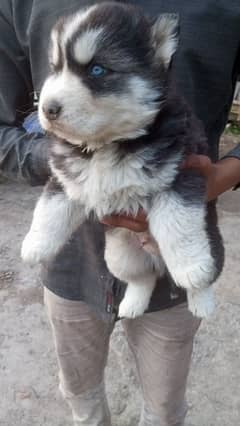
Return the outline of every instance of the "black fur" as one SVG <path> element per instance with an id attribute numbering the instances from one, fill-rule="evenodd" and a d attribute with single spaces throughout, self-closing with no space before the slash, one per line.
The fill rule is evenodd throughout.
<path id="1" fill-rule="evenodd" d="M 163 64 L 159 63 L 157 68 L 153 66 L 152 60 L 150 22 L 148 18 L 143 15 L 141 10 L 135 6 L 119 4 L 115 4 L 113 9 L 112 3 L 104 2 L 101 8 L 98 8 L 96 12 L 92 12 L 89 20 L 76 31 L 69 40 L 66 46 L 66 55 L 69 67 L 76 75 L 80 75 L 83 82 L 96 94 L 101 95 L 112 93 L 121 93 L 128 81 L 130 75 L 138 75 L 152 80 L 152 84 L 159 88 L 164 87 L 166 74 Z M 104 30 L 96 54 L 90 63 L 86 65 L 80 65 L 74 56 L 74 48 L 75 44 L 81 35 L 89 28 L 99 29 L 103 27 L 104 22 Z M 93 64 L 102 64 L 107 70 L 106 74 L 102 79 L 91 78 L 89 71 L 89 67 Z"/>
<path id="2" fill-rule="evenodd" d="M 141 156 L 143 160 L 143 172 L 151 180 L 157 171 L 175 158 L 177 153 L 181 153 L 177 165 L 179 171 L 170 189 L 176 192 L 186 205 L 198 205 L 205 202 L 206 184 L 205 179 L 197 172 L 181 169 L 181 163 L 187 155 L 194 153 L 199 154 L 208 154 L 208 148 L 202 126 L 194 116 L 191 110 L 184 100 L 176 94 L 169 71 L 165 71 L 161 63 L 157 68 L 153 63 L 150 45 L 150 27 L 148 19 L 144 17 L 139 9 L 128 5 L 117 5 L 113 8 L 111 3 L 106 3 L 103 7 L 92 13 L 90 23 L 92 28 L 100 28 L 104 25 L 104 37 L 101 37 L 101 43 L 92 62 L 86 66 L 80 65 L 74 58 L 73 52 L 76 41 L 82 32 L 86 31 L 89 24 L 88 20 L 70 39 L 66 47 L 68 66 L 76 74 L 80 74 L 83 81 L 96 95 L 106 95 L 110 93 L 121 93 L 131 74 L 147 77 L 151 82 L 152 86 L 159 89 L 161 104 L 161 108 L 154 122 L 149 127 L 146 135 L 134 140 L 112 142 L 117 146 L 116 159 L 116 164 L 122 161 L 128 156 Z M 223 268 L 224 253 L 222 241 L 217 224 L 216 204 L 212 203 L 208 205 L 206 220 L 206 227 L 217 271 L 215 280 Z M 66 142 L 62 141 L 69 149 L 69 153 L 60 155 L 52 152 L 52 159 L 55 166 L 72 178 L 76 178 L 65 168 L 67 158 L 80 158 L 90 162 L 95 152 L 85 152 L 80 148 L 72 146 Z M 89 67 L 92 63 L 102 64 L 110 70 L 103 79 L 92 79 L 89 75 Z M 149 194 L 150 203 L 153 194 Z M 59 65 L 61 67 L 61 55 Z M 122 72 L 119 76 L 118 70 Z"/>

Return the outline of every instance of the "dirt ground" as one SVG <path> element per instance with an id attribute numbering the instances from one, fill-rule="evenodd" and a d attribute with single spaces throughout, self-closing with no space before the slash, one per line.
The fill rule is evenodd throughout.
<path id="1" fill-rule="evenodd" d="M 0 426 L 71 426 L 71 418 L 68 408 L 59 395 L 57 385 L 57 372 L 56 361 L 49 327 L 42 302 L 42 289 L 39 281 L 37 268 L 29 268 L 22 264 L 19 255 L 21 242 L 29 226 L 35 201 L 39 194 L 39 189 L 13 183 L 5 182 L 0 184 L 0 355 Z M 221 228 L 224 238 L 226 250 L 226 263 L 224 272 L 216 285 L 217 309 L 211 320 L 203 322 L 195 342 L 194 353 L 188 388 L 189 413 L 187 417 L 186 426 L 238 426 L 240 422 L 240 362 L 239 358 L 240 336 L 240 257 L 239 246 L 240 224 L 240 194 L 236 192 L 228 192 L 219 200 L 219 212 Z M 106 375 L 108 393 L 114 426 L 136 426 L 139 415 L 140 400 L 138 383 L 133 361 L 125 341 L 121 325 L 117 325 L 113 336 Z M 221 146 L 224 151 L 236 143 L 228 136 Z"/>

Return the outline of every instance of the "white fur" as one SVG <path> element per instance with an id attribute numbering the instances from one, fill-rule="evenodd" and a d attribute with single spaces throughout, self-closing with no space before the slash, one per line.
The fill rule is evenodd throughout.
<path id="1" fill-rule="evenodd" d="M 118 314 L 120 318 L 134 318 L 141 315 L 145 312 L 148 307 L 152 294 L 154 288 L 156 284 L 156 274 L 153 274 L 148 277 L 144 276 L 144 277 L 139 276 L 137 282 L 128 281 L 128 283 L 124 297 L 119 307 L 119 314 Z"/>
<path id="2" fill-rule="evenodd" d="M 97 48 L 97 44 L 100 36 L 103 30 L 103 28 L 99 28 L 94 30 L 92 29 L 85 32 L 78 38 L 74 46 L 74 56 L 77 61 L 81 64 L 88 64 L 93 58 Z"/>
<path id="3" fill-rule="evenodd" d="M 31 227 L 23 242 L 22 246 L 21 255 L 23 260 L 31 264 L 35 264 L 41 262 L 47 262 L 55 257 L 63 246 L 82 222 L 84 217 L 82 208 L 79 204 L 68 199 L 64 193 L 55 194 L 50 198 L 43 193 L 36 206 Z"/>
<path id="4" fill-rule="evenodd" d="M 106 232 L 106 243 L 105 258 L 110 270 L 114 270 L 117 277 L 127 282 L 129 280 L 133 282 L 138 280 L 140 276 L 142 277 L 148 277 L 153 274 L 153 269 L 157 269 L 157 276 L 162 276 L 165 270 L 165 266 L 160 254 L 156 255 L 152 255 L 144 250 L 142 248 L 138 237 L 134 232 L 121 228 L 116 228 L 116 229 Z"/>
<path id="5" fill-rule="evenodd" d="M 52 150 L 55 154 L 60 155 L 69 155 L 71 152 L 73 148 L 68 145 L 66 145 L 63 143 L 59 142 L 52 145 Z"/>
<path id="6" fill-rule="evenodd" d="M 161 94 L 160 89 L 155 89 L 147 79 L 142 77 L 129 75 L 128 86 L 119 94 L 108 94 L 108 96 L 95 96 L 82 81 L 81 74 L 77 75 L 70 70 L 65 59 L 66 44 L 89 17 L 92 12 L 98 7 L 96 5 L 84 11 L 77 14 L 65 21 L 59 40 L 55 28 L 52 34 L 52 40 L 53 62 L 57 61 L 59 56 L 59 41 L 64 61 L 64 66 L 61 72 L 50 76 L 46 81 L 42 89 L 39 104 L 39 117 L 41 125 L 45 130 L 50 131 L 76 145 L 87 144 L 89 148 L 95 149 L 120 139 L 134 139 L 145 134 L 147 126 L 152 123 L 159 110 L 158 100 Z M 104 29 L 104 22 L 103 27 L 98 29 L 90 28 L 81 34 L 74 43 L 73 48 L 75 57 L 80 63 L 85 64 L 89 62 L 96 52 L 98 43 L 101 39 L 101 35 Z M 43 111 L 43 105 L 56 101 L 63 109 L 57 120 L 48 121 Z"/>
<path id="7" fill-rule="evenodd" d="M 195 299 L 195 304 L 194 311 L 198 310 L 196 306 L 199 299 L 201 304 L 203 304 L 203 300 L 207 300 L 207 297 L 202 298 L 200 293 L 210 285 L 214 278 L 215 274 L 215 265 L 207 235 L 205 221 L 206 207 L 202 205 L 196 206 L 187 204 L 175 193 L 170 191 L 161 194 L 155 201 L 155 205 L 149 215 L 149 224 L 151 233 L 157 241 L 163 258 L 170 273 L 177 285 L 191 291 L 198 290 L 199 298 Z M 204 311 L 199 306 L 199 313 Z"/>
<path id="8" fill-rule="evenodd" d="M 166 68 L 168 67 L 172 57 L 175 52 L 177 48 L 178 42 L 178 37 L 176 33 L 178 24 L 178 16 L 173 14 L 162 14 L 156 21 L 152 29 L 152 33 L 153 45 L 155 49 L 155 56 L 156 62 L 163 62 Z"/>
<path id="9" fill-rule="evenodd" d="M 62 72 L 51 76 L 47 79 L 42 89 L 39 104 L 39 116 L 40 122 L 43 128 L 49 131 L 54 131 L 55 134 L 68 140 L 74 144 L 79 145 L 86 142 L 91 149 L 95 149 L 119 139 L 134 139 L 146 133 L 145 129 L 154 119 L 158 111 L 158 106 L 154 101 L 159 97 L 159 92 L 153 89 L 146 80 L 139 77 L 133 77 L 129 78 L 129 89 L 121 95 L 116 95 L 112 94 L 104 97 L 94 97 L 89 90 L 83 83 L 80 77 L 72 73 L 65 64 Z M 56 101 L 64 108 L 59 118 L 60 126 L 57 119 L 52 122 L 47 120 L 43 111 L 43 105 L 53 100 Z"/>
<path id="10" fill-rule="evenodd" d="M 119 307 L 119 317 L 124 317 L 133 318 L 142 314 L 147 308 L 154 288 L 156 283 L 157 277 L 162 276 L 165 270 L 164 264 L 160 255 L 155 256 L 151 255 L 142 249 L 137 236 L 132 232 L 121 228 L 106 233 L 106 240 L 105 259 L 108 266 L 109 270 L 113 271 L 116 277 L 128 283 L 124 298 Z"/>
<path id="11" fill-rule="evenodd" d="M 51 43 L 50 56 L 50 60 L 55 66 L 58 62 L 59 56 L 59 46 L 61 49 L 61 53 L 65 59 L 65 48 L 66 44 L 73 36 L 76 33 L 82 23 L 83 23 L 87 20 L 92 12 L 96 7 L 94 5 L 86 9 L 83 9 L 73 15 L 69 16 L 63 23 L 63 29 L 61 33 L 59 33 L 59 29 L 55 26 L 51 32 Z M 86 47 L 85 49 L 86 52 Z M 86 42 L 85 45 L 86 46 Z"/>
<path id="12" fill-rule="evenodd" d="M 148 186 L 150 182 L 159 189 L 152 208 L 146 204 L 142 205 L 149 214 L 149 224 L 151 232 L 158 244 L 161 256 L 150 254 L 143 250 L 134 234 L 130 231 L 119 229 L 106 233 L 106 246 L 105 257 L 108 267 L 116 277 L 128 283 L 126 294 L 120 306 L 119 315 L 131 318 L 140 315 L 146 310 L 153 291 L 157 276 L 161 276 L 164 271 L 163 259 L 177 285 L 183 287 L 188 290 L 189 309 L 196 315 L 202 317 L 208 316 L 213 309 L 213 297 L 211 291 L 207 288 L 213 279 L 215 272 L 215 268 L 205 228 L 205 210 L 204 206 L 195 207 L 185 204 L 181 198 L 171 191 L 166 191 L 166 186 L 161 189 L 159 175 L 153 182 L 142 179 L 144 175 L 141 171 L 141 163 L 134 157 L 134 166 L 126 160 L 126 169 L 116 167 L 111 156 L 103 150 L 96 153 L 89 167 L 87 160 L 80 176 L 82 180 L 78 182 L 78 191 L 73 195 L 69 190 L 71 181 L 67 181 L 66 176 L 53 168 L 59 179 L 65 187 L 69 197 L 73 198 L 79 201 L 71 201 L 63 194 L 52 195 L 51 199 L 43 195 L 39 201 L 34 214 L 34 218 L 30 231 L 23 244 L 22 253 L 23 259 L 31 262 L 46 261 L 56 255 L 75 229 L 79 226 L 92 209 L 100 216 L 120 211 L 136 213 L 142 200 L 147 193 L 153 189 Z M 173 180 L 177 169 L 173 166 L 171 174 L 168 166 L 165 175 L 165 184 L 168 175 L 169 182 Z M 113 156 L 112 146 L 107 149 Z"/>
<path id="13" fill-rule="evenodd" d="M 201 318 L 209 318 L 212 314 L 214 311 L 215 307 L 215 303 L 214 294 L 212 286 L 206 288 L 198 290 L 188 290 L 187 292 L 188 306 L 189 310 L 193 313 L 193 315 L 198 317 Z"/>
<path id="14" fill-rule="evenodd" d="M 177 163 L 182 153 L 177 154 L 172 163 L 168 163 L 162 166 L 158 173 L 150 180 L 142 171 L 143 159 L 139 154 L 126 158 L 124 162 L 120 162 L 116 161 L 116 153 L 114 143 L 96 152 L 90 161 L 83 160 L 79 158 L 76 168 L 79 167 L 79 177 L 74 180 L 66 176 L 66 174 L 54 167 L 53 162 L 51 162 L 51 166 L 54 173 L 63 185 L 69 198 L 74 200 L 78 200 L 85 208 L 86 216 L 93 209 L 99 218 L 112 213 L 118 213 L 125 212 L 129 214 L 136 214 L 140 204 L 147 212 L 149 208 L 147 200 L 147 194 L 157 191 L 158 192 L 167 188 L 174 179 L 177 173 Z M 70 165 L 70 170 L 72 170 L 73 165 Z"/>
<path id="15" fill-rule="evenodd" d="M 96 4 L 92 6 L 81 10 L 68 18 L 67 23 L 66 21 L 63 37 L 63 44 L 66 45 L 66 44 L 72 37 L 77 31 L 81 25 L 82 24 L 87 20 L 94 9 L 96 9 Z"/>
<path id="16" fill-rule="evenodd" d="M 59 60 L 60 53 L 59 48 L 59 35 L 58 31 L 54 29 L 51 33 L 51 46 L 49 58 L 51 63 L 56 66 L 58 64 Z"/>
<path id="17" fill-rule="evenodd" d="M 169 189 L 178 172 L 177 166 L 181 158 L 181 151 L 172 158 L 172 163 L 162 164 L 151 179 L 142 170 L 146 156 L 144 150 L 133 155 L 127 153 L 125 159 L 120 161 L 113 141 L 134 139 L 145 134 L 147 126 L 152 123 L 161 106 L 157 102 L 161 94 L 146 78 L 131 75 L 121 94 L 109 94 L 105 96 L 94 95 L 84 83 L 80 75 L 75 75 L 68 67 L 66 60 L 62 70 L 46 80 L 41 93 L 39 107 L 39 116 L 42 127 L 77 146 L 86 145 L 87 149 L 96 150 L 91 159 L 71 157 L 74 147 L 56 142 L 53 147 L 54 153 L 63 157 L 65 170 L 57 169 L 53 160 L 50 163 L 52 171 L 64 188 L 67 194 L 43 194 L 36 207 L 31 228 L 23 243 L 22 258 L 31 262 L 47 261 L 56 255 L 70 237 L 73 232 L 93 210 L 99 218 L 114 213 L 136 214 L 140 206 L 148 213 L 150 230 L 158 245 L 161 256 L 148 253 L 141 248 L 132 232 L 124 230 L 116 230 L 107 234 L 105 257 L 109 268 L 114 275 L 128 284 L 125 296 L 120 306 L 119 315 L 131 318 L 142 314 L 147 309 L 157 277 L 162 275 L 164 271 L 163 259 L 176 284 L 188 290 L 189 307 L 194 314 L 200 316 L 207 316 L 212 308 L 212 295 L 210 290 L 206 289 L 215 276 L 215 268 L 205 227 L 205 207 L 185 204 L 182 198 Z M 177 46 L 176 28 L 177 24 L 176 17 L 172 15 L 164 15 L 159 18 L 152 28 L 152 39 L 155 50 L 155 61 L 163 62 L 166 68 Z M 74 44 L 74 54 L 79 63 L 87 64 L 95 54 L 102 30 L 87 29 Z M 65 60 L 65 45 L 97 6 L 93 6 L 66 21 L 61 36 L 61 49 Z M 55 100 L 62 108 L 59 118 L 51 121 L 46 120 L 42 105 Z M 53 60 L 58 62 L 59 56 L 57 35 L 53 33 Z M 147 196 L 151 193 L 151 203 Z"/>

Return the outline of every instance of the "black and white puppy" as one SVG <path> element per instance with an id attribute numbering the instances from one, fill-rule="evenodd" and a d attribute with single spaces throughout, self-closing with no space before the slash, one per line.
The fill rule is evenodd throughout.
<path id="1" fill-rule="evenodd" d="M 116 3 L 104 2 L 80 11 L 73 16 L 61 19 L 52 31 L 50 57 L 51 72 L 42 89 L 39 105 L 39 117 L 43 128 L 55 136 L 52 141 L 50 164 L 53 175 L 37 204 L 30 230 L 23 243 L 22 256 L 25 261 L 34 262 L 48 261 L 58 253 L 73 233 L 93 211 L 99 220 L 106 215 L 126 213 L 135 215 L 141 207 L 147 212 L 150 231 L 158 245 L 161 255 L 151 254 L 141 248 L 133 232 L 123 229 L 107 231 L 105 256 L 108 267 L 115 276 L 128 283 L 125 296 L 120 306 L 119 316 L 132 318 L 142 314 L 147 308 L 158 276 L 162 275 L 166 266 L 176 284 L 187 290 L 189 309 L 199 317 L 206 317 L 213 309 L 213 297 L 211 284 L 220 273 L 223 263 L 223 246 L 217 226 L 215 205 L 207 206 L 205 199 L 205 180 L 198 173 L 182 170 L 180 164 L 189 153 L 206 153 L 205 138 L 198 123 L 181 98 L 175 95 L 170 75 L 170 62 L 178 44 L 177 36 L 178 18 L 174 15 L 162 15 L 152 23 L 137 7 Z"/>

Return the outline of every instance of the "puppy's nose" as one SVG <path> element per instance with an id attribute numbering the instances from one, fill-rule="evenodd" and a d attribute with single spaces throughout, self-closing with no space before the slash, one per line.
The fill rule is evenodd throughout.
<path id="1" fill-rule="evenodd" d="M 62 106 L 56 101 L 52 101 L 48 102 L 47 101 L 44 105 L 43 103 L 42 109 L 44 113 L 48 120 L 56 120 L 59 116 L 62 109 Z"/>

